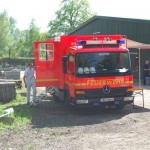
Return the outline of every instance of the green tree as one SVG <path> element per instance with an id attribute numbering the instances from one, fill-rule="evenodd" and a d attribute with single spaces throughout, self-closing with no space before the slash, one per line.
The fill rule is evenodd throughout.
<path id="1" fill-rule="evenodd" d="M 22 31 L 18 29 L 16 29 L 14 33 L 15 40 L 14 41 L 14 50 L 10 53 L 12 53 L 12 56 L 16 57 L 20 56 L 18 57 L 22 57 L 26 56 L 25 53 L 26 55 L 25 42 L 25 33 L 24 32 L 26 31 Z"/>
<path id="2" fill-rule="evenodd" d="M 58 36 L 66 33 L 72 30 L 82 23 L 89 19 L 90 18 L 95 14 L 93 13 L 91 13 L 89 4 L 87 0 L 62 0 L 60 4 L 60 7 L 58 11 L 56 11 L 55 16 L 55 18 L 49 22 L 49 37 Z"/>
<path id="3" fill-rule="evenodd" d="M 40 33 L 40 29 L 36 26 L 35 21 L 36 20 L 32 19 L 30 24 L 29 25 L 29 29 L 23 31 L 19 33 L 18 31 L 18 35 L 21 35 L 19 36 L 18 37 L 19 41 L 18 42 L 18 49 L 17 47 L 19 55 L 19 56 L 24 57 L 34 57 L 34 42 L 37 41 L 42 41 L 46 40 L 48 36 L 47 35 L 49 34 L 45 33 Z"/>
<path id="4" fill-rule="evenodd" d="M 17 40 L 16 36 L 17 38 L 16 33 L 17 30 L 16 25 L 16 20 L 14 18 L 10 17 L 9 20 L 10 25 L 9 26 L 9 32 L 8 39 L 9 37 L 8 41 L 9 43 L 8 47 L 8 51 L 9 57 L 13 56 L 15 55 L 13 55 L 16 49 L 17 41 Z"/>
<path id="5" fill-rule="evenodd" d="M 24 30 L 22 31 L 17 28 L 16 27 L 16 20 L 13 18 L 8 16 L 7 12 L 5 11 L 1 13 L 0 14 L 0 58 L 1 56 L 6 57 L 21 57 L 33 57 L 34 55 L 34 42 L 37 41 L 42 41 L 47 39 L 48 37 L 48 33 L 40 33 L 40 29 L 36 26 L 35 21 L 36 20 L 32 19 L 27 30 Z"/>
<path id="6" fill-rule="evenodd" d="M 40 34 L 40 39 L 38 40 L 43 41 L 47 39 L 48 39 L 48 32 L 43 32 L 41 33 Z"/>
<path id="7" fill-rule="evenodd" d="M 5 11 L 1 13 L 0 14 L 0 55 L 6 56 L 10 55 L 11 50 L 13 50 L 14 38 L 13 34 L 15 31 L 15 26 L 16 22 L 14 18 L 10 17 L 9 19 L 7 12 Z"/>
<path id="8" fill-rule="evenodd" d="M 26 51 L 26 56 L 31 57 L 35 56 L 34 55 L 34 42 L 40 39 L 40 29 L 36 26 L 35 21 L 36 20 L 32 19 L 30 25 L 29 24 L 29 29 L 24 31 L 24 37 L 25 35 L 24 39 L 25 37 L 24 42 L 24 49 L 25 47 L 24 51 Z"/>

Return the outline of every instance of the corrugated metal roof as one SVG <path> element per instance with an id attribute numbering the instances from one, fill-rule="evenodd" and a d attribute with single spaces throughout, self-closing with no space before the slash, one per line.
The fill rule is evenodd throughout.
<path id="1" fill-rule="evenodd" d="M 124 26 L 125 28 L 127 24 L 137 23 L 140 24 L 146 24 L 150 25 L 150 20 L 139 19 L 131 18 L 124 18 L 116 17 L 102 16 L 95 16 L 85 22 L 79 26 L 74 30 L 66 34 L 67 35 L 71 35 L 77 32 L 82 29 L 86 26 L 90 25 L 91 24 L 95 21 L 99 19 L 99 20 L 101 19 L 109 21 L 110 21 L 114 20 L 113 21 L 117 21 L 118 29 L 119 27 L 119 23 L 120 25 L 122 21 L 126 23 L 125 24 Z M 114 22 L 114 26 L 115 26 L 115 22 Z M 136 29 L 135 29 L 136 31 L 138 30 Z"/>

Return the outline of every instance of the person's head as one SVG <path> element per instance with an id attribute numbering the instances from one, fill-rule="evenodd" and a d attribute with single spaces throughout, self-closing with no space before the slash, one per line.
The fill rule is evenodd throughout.
<path id="1" fill-rule="evenodd" d="M 28 66 L 30 69 L 33 68 L 33 63 L 29 63 Z"/>
<path id="2" fill-rule="evenodd" d="M 147 60 L 146 59 L 145 64 L 149 64 L 149 60 Z"/>

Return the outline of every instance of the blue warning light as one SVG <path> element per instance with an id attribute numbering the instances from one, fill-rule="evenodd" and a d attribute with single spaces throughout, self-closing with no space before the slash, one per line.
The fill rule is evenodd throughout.
<path id="1" fill-rule="evenodd" d="M 80 45 L 86 44 L 86 41 L 79 40 L 78 42 L 77 40 L 77 44 Z"/>
<path id="2" fill-rule="evenodd" d="M 120 40 L 120 44 L 125 44 L 125 40 Z"/>

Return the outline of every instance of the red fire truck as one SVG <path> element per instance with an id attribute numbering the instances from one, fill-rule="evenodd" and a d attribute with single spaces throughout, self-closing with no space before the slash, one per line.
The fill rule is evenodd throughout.
<path id="1" fill-rule="evenodd" d="M 133 76 L 131 70 L 130 58 L 129 51 L 127 47 L 127 40 L 126 36 L 122 35 L 77 35 L 75 36 L 63 36 L 52 38 L 42 42 L 35 42 L 35 55 L 36 77 L 36 83 L 37 87 L 53 87 L 54 91 L 53 95 L 54 99 L 65 101 L 67 103 L 75 106 L 80 105 L 96 106 L 109 107 L 123 108 L 125 104 L 129 104 L 133 102 L 132 90 L 133 86 Z"/>

